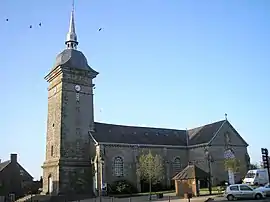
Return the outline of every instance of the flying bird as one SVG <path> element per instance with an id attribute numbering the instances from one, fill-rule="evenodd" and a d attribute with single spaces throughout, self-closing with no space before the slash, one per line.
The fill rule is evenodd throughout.
<path id="1" fill-rule="evenodd" d="M 99 28 L 98 31 L 100 31 L 104 28 Z"/>
<path id="2" fill-rule="evenodd" d="M 6 20 L 7 21 L 9 21 L 8 17 Z"/>
<path id="3" fill-rule="evenodd" d="M 32 25 L 30 25 L 29 28 L 32 28 Z"/>
<path id="4" fill-rule="evenodd" d="M 40 26 L 43 24 L 39 23 L 39 27 Z"/>

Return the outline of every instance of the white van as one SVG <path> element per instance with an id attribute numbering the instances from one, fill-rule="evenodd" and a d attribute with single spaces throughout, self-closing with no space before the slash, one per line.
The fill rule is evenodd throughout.
<path id="1" fill-rule="evenodd" d="M 249 170 L 246 175 L 243 181 L 243 183 L 253 185 L 264 185 L 269 182 L 268 176 L 268 172 L 267 169 L 256 169 L 254 170 Z"/>

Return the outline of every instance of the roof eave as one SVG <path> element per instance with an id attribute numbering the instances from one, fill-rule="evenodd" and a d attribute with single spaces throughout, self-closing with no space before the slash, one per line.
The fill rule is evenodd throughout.
<path id="1" fill-rule="evenodd" d="M 105 142 L 101 142 L 97 141 L 97 144 L 108 145 L 115 145 L 124 146 L 139 147 L 158 147 L 165 148 L 163 147 L 172 148 L 181 148 L 185 149 L 189 147 L 186 146 L 176 145 L 165 145 L 149 144 L 138 144 L 130 143 L 132 144 L 126 143 L 115 143 Z"/>

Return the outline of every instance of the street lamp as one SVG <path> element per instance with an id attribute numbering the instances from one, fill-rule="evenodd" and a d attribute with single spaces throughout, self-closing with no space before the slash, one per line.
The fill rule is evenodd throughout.
<path id="1" fill-rule="evenodd" d="M 205 151 L 205 156 L 207 160 L 208 168 L 209 177 L 208 175 L 209 181 L 209 193 L 212 194 L 212 177 L 211 166 L 212 158 L 210 153 L 209 152 L 208 148 L 206 148 Z"/>

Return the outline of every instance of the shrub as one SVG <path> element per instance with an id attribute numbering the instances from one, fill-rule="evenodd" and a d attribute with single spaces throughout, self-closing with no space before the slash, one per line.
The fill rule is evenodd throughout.
<path id="1" fill-rule="evenodd" d="M 154 184 L 151 186 L 151 191 L 154 192 L 162 191 L 166 190 L 166 188 L 162 183 L 158 182 Z M 141 180 L 141 191 L 144 192 L 149 192 L 149 182 L 144 180 Z"/>
<path id="2" fill-rule="evenodd" d="M 109 186 L 110 187 L 108 191 L 110 192 L 108 193 L 115 194 L 128 194 L 137 193 L 137 188 L 131 183 L 126 180 L 118 180 L 120 181 L 115 181 L 114 183 Z"/>

